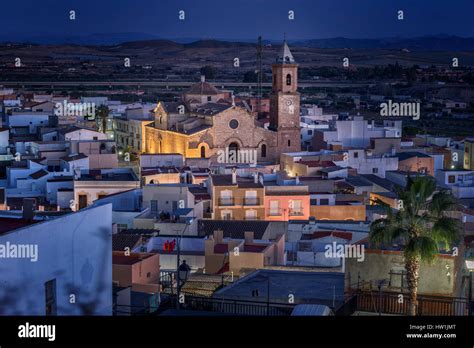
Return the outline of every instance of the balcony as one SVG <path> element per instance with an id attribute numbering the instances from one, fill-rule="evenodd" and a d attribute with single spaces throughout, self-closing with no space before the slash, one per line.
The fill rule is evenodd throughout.
<path id="1" fill-rule="evenodd" d="M 221 206 L 234 206 L 234 199 L 233 197 L 230 197 L 226 198 L 219 198 L 218 201 L 218 205 Z"/>
<path id="2" fill-rule="evenodd" d="M 256 197 L 254 198 L 244 198 L 243 205 L 246 206 L 256 206 L 260 205 L 260 199 Z"/>
<path id="3" fill-rule="evenodd" d="M 276 216 L 274 217 L 282 216 L 283 214 L 283 209 L 279 208 L 270 208 L 267 214 L 269 216 Z"/>
<path id="4" fill-rule="evenodd" d="M 301 209 L 290 209 L 289 212 L 289 216 L 303 216 L 304 214 L 302 207 Z"/>

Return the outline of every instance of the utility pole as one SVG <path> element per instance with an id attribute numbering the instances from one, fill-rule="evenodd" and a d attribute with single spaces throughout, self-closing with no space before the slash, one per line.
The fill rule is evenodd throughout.
<path id="1" fill-rule="evenodd" d="M 263 79 L 262 62 L 263 50 L 262 37 L 260 36 L 258 37 L 257 50 L 257 70 L 256 68 L 257 74 L 257 118 L 259 118 L 262 111 L 262 87 Z"/>

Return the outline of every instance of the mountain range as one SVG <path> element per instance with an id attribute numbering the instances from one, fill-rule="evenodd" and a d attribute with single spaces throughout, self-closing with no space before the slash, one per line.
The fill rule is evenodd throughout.
<path id="1" fill-rule="evenodd" d="M 50 44 L 59 45 L 64 44 L 87 45 L 127 45 L 139 47 L 144 46 L 153 46 L 165 44 L 170 45 L 193 47 L 212 48 L 235 47 L 255 45 L 257 40 L 243 39 L 239 40 L 222 38 L 223 39 L 182 38 L 164 39 L 154 35 L 143 33 L 99 33 L 82 36 L 66 36 L 56 35 L 8 37 L 0 34 L 0 42 L 6 42 L 40 44 Z M 289 45 L 296 46 L 318 48 L 376 49 L 407 49 L 413 51 L 474 51 L 474 38 L 468 37 L 463 37 L 441 34 L 436 35 L 408 38 L 393 37 L 391 38 L 359 39 L 339 37 L 323 39 L 293 40 L 289 41 Z M 263 44 L 281 44 L 279 40 L 264 40 Z"/>

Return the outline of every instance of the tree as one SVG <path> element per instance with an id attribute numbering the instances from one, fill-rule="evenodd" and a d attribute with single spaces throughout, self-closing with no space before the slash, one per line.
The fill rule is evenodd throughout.
<path id="1" fill-rule="evenodd" d="M 461 227 L 459 221 L 446 215 L 456 204 L 456 200 L 449 190 L 436 191 L 436 183 L 433 178 L 425 177 L 409 178 L 405 188 L 396 190 L 399 200 L 400 209 L 396 211 L 387 206 L 387 216 L 374 221 L 371 226 L 370 241 L 379 244 L 392 244 L 396 242 L 402 245 L 410 302 L 410 315 L 416 315 L 420 265 L 422 261 L 430 263 L 435 259 L 441 247 L 446 251 L 454 243 L 459 241 Z"/>
<path id="2" fill-rule="evenodd" d="M 100 130 L 102 133 L 106 133 L 107 127 L 107 121 L 109 114 L 109 109 L 108 107 L 104 105 L 101 105 L 96 108 L 96 110 L 97 118 L 100 123 L 99 124 Z"/>
<path id="3" fill-rule="evenodd" d="M 207 65 L 205 66 L 203 66 L 200 70 L 201 75 L 203 75 L 207 78 L 205 79 L 214 79 L 217 73 L 217 71 L 213 66 Z"/>

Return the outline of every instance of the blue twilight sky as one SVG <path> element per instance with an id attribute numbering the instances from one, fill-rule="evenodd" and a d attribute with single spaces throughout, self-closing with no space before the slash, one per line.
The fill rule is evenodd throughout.
<path id="1" fill-rule="evenodd" d="M 284 31 L 290 40 L 341 37 L 357 38 L 408 37 L 443 34 L 463 36 L 474 36 L 473 16 L 474 12 L 474 0 L 17 0 L 12 1 L 2 0 L 0 6 L 0 36 L 14 39 L 19 37 L 48 35 L 63 36 L 83 36 L 98 33 L 145 33 L 164 38 L 199 38 L 252 39 L 260 35 L 267 39 L 281 39 Z M 406 20 L 402 21 L 397 20 L 398 9 L 404 10 Z M 183 22 L 178 19 L 178 12 L 182 8 L 186 13 L 186 18 Z M 76 11 L 77 20 L 69 21 L 69 13 L 71 9 Z M 288 20 L 288 10 L 296 12 L 294 21 Z"/>

